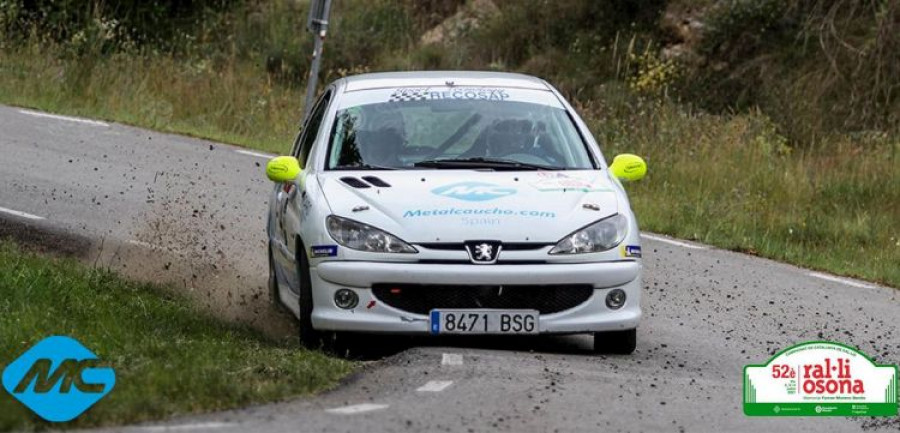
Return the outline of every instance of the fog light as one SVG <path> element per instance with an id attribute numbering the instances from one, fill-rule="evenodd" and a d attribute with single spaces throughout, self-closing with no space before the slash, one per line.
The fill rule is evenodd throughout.
<path id="1" fill-rule="evenodd" d="M 614 309 L 618 309 L 622 307 L 625 303 L 627 297 L 625 291 L 621 289 L 612 289 L 607 295 L 606 300 L 606 304 L 609 308 Z"/>
<path id="2" fill-rule="evenodd" d="M 337 307 L 344 309 L 351 309 L 355 308 L 358 304 L 359 300 L 358 295 L 353 291 L 349 289 L 340 289 L 334 293 L 334 301 Z"/>

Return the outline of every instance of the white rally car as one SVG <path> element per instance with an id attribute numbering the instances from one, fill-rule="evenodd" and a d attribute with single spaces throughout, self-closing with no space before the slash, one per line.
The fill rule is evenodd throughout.
<path id="1" fill-rule="evenodd" d="M 558 91 L 542 79 L 516 74 L 470 72 L 412 72 L 362 75 L 340 79 L 328 86 L 308 116 L 289 156 L 276 157 L 267 166 L 268 177 L 276 183 L 268 219 L 270 286 L 274 299 L 299 317 L 301 342 L 315 346 L 324 333 L 343 332 L 418 334 L 593 334 L 596 352 L 631 353 L 636 346 L 636 331 L 641 315 L 641 252 L 638 225 L 620 180 L 637 180 L 646 173 L 646 165 L 637 155 L 619 155 L 609 167 L 585 124 Z"/>

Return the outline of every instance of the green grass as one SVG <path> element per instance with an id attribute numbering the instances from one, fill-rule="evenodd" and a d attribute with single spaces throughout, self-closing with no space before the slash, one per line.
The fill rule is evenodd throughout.
<path id="1" fill-rule="evenodd" d="M 627 188 L 642 228 L 838 274 L 855 276 L 900 288 L 900 137 L 887 135 L 856 137 L 836 134 L 808 149 L 791 147 L 769 118 L 759 113 L 723 116 L 692 112 L 674 103 L 637 99 L 622 99 L 613 91 L 604 103 L 585 109 L 594 132 L 607 144 L 606 157 L 625 151 L 645 155 L 650 167 L 648 177 Z"/>
<path id="2" fill-rule="evenodd" d="M 118 54 L 109 57 L 62 59 L 45 52 L 54 48 L 32 46 L 24 48 L 0 50 L 0 102 L 54 112 L 109 120 L 153 129 L 222 141 L 278 153 L 290 148 L 292 136 L 298 131 L 302 112 L 303 90 L 285 86 L 274 87 L 273 83 L 247 62 L 227 61 L 220 65 L 202 61 L 177 61 L 169 56 L 151 54 L 141 55 Z"/>
<path id="3" fill-rule="evenodd" d="M 162 418 L 173 415 L 218 410 L 313 393 L 332 387 L 353 370 L 352 363 L 298 348 L 291 344 L 272 341 L 251 330 L 221 322 L 198 312 L 184 300 L 161 288 L 127 281 L 109 272 L 91 269 L 69 260 L 54 259 L 30 254 L 8 243 L 0 244 L 0 365 L 5 365 L 48 335 L 66 335 L 77 339 L 115 369 L 117 380 L 112 392 L 73 422 L 51 427 L 83 427 L 129 423 Z M 41 429 L 49 426 L 3 391 L 0 395 L 0 431 Z"/>

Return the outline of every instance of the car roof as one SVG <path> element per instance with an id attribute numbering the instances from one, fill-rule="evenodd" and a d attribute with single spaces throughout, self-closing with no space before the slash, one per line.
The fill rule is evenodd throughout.
<path id="1" fill-rule="evenodd" d="M 545 81 L 535 77 L 523 74 L 513 73 L 468 71 L 412 71 L 404 72 L 371 73 L 352 76 L 341 79 L 336 82 L 339 88 L 343 86 L 345 92 L 370 89 L 404 87 L 432 87 L 445 86 L 450 82 L 455 86 L 490 87 L 517 88 L 540 90 L 550 90 L 549 86 Z"/>

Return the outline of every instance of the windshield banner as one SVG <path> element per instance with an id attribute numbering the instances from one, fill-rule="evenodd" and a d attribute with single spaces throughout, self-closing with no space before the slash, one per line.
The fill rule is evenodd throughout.
<path id="1" fill-rule="evenodd" d="M 341 99 L 339 109 L 362 105 L 390 102 L 395 103 L 412 103 L 430 101 L 480 101 L 501 103 L 506 102 L 523 102 L 543 105 L 561 109 L 564 107 L 552 92 L 545 90 L 510 88 L 476 87 L 456 87 L 444 86 L 442 87 L 406 87 L 364 90 L 345 93 Z"/>

